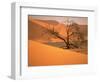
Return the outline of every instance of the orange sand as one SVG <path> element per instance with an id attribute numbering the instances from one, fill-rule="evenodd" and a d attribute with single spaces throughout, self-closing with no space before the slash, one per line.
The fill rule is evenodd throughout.
<path id="1" fill-rule="evenodd" d="M 75 52 L 68 50 L 66 50 L 50 46 L 39 43 L 31 40 L 29 40 L 28 47 L 28 65 L 31 66 L 40 66 L 55 65 L 60 65 L 75 64 L 87 64 L 88 62 L 88 60 L 87 55 L 80 53 Z"/>

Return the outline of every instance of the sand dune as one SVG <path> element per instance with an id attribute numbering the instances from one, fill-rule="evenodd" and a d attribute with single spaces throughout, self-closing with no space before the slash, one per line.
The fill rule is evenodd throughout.
<path id="1" fill-rule="evenodd" d="M 60 32 L 64 32 L 61 34 L 65 33 L 65 30 L 66 26 L 65 25 L 60 23 L 53 20 L 42 20 L 34 19 L 31 17 L 29 17 L 29 21 L 30 21 L 34 24 L 36 24 L 41 27 L 47 29 L 52 29 L 53 25 L 55 29 L 55 30 Z M 56 24 L 55 25 L 55 23 L 56 23 Z"/>
<path id="2" fill-rule="evenodd" d="M 54 42 L 52 41 L 57 42 L 58 40 L 58 42 L 63 40 L 59 40 L 61 39 L 55 37 L 50 33 L 49 33 L 47 29 L 51 29 L 48 27 L 48 22 L 51 23 L 52 24 L 51 20 L 50 22 L 48 20 L 47 22 L 45 21 L 40 20 L 32 19 L 29 18 L 28 23 L 28 28 L 29 26 L 28 31 L 28 35 L 30 40 L 34 40 L 40 42 L 46 42 L 50 41 Z M 65 34 L 65 32 L 64 34 L 65 30 L 62 30 L 65 28 L 63 24 L 57 24 L 55 27 L 57 31 L 60 30 L 60 32 L 62 35 Z M 52 27 L 51 26 L 51 28 L 52 28 Z"/>
<path id="3" fill-rule="evenodd" d="M 31 17 L 29 17 L 29 20 L 32 21 L 32 22 L 37 24 L 41 26 L 46 28 L 47 26 L 48 28 L 48 23 L 38 20 L 34 19 Z"/>
<path id="4" fill-rule="evenodd" d="M 28 65 L 31 66 L 40 66 L 55 65 L 60 65 L 75 64 L 87 64 L 88 62 L 87 55 L 80 53 L 75 52 L 68 50 L 64 50 L 59 48 L 53 47 L 39 43 L 31 40 L 29 40 L 28 51 Z"/>
<path id="5" fill-rule="evenodd" d="M 52 39 L 54 42 L 55 40 L 54 36 L 53 36 L 46 30 L 48 29 L 52 29 L 54 25 L 54 29 L 58 32 L 60 32 L 58 33 L 64 37 L 66 37 L 66 26 L 65 25 L 53 20 L 41 20 L 35 19 L 30 16 L 29 15 L 28 21 L 29 19 L 28 23 L 29 21 L 28 25 L 29 29 L 29 36 L 31 39 L 35 39 L 36 41 L 36 38 L 42 40 L 40 42 L 44 40 L 44 41 L 50 41 Z M 87 38 L 87 25 L 79 25 L 80 29 L 80 31 L 84 36 L 85 37 Z M 56 42 L 58 40 L 59 43 L 60 39 L 55 38 L 57 39 Z M 43 35 L 42 37 L 40 36 Z M 48 40 L 47 39 L 48 36 Z"/>

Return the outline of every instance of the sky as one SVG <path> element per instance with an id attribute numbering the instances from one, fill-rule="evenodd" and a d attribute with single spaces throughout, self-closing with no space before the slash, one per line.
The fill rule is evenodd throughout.
<path id="1" fill-rule="evenodd" d="M 49 16 L 43 15 L 45 16 L 39 15 L 33 15 L 31 16 L 35 19 L 46 20 L 55 20 L 61 23 L 63 23 L 67 20 L 71 20 L 81 25 L 87 25 L 88 23 L 88 18 L 86 17 L 76 17 L 72 16 L 74 17 L 70 16 Z"/>

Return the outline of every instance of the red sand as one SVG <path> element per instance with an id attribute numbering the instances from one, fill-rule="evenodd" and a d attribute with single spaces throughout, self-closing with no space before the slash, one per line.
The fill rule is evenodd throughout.
<path id="1" fill-rule="evenodd" d="M 81 53 L 74 52 L 70 50 L 66 50 L 50 46 L 39 43 L 31 40 L 29 40 L 28 47 L 28 65 L 31 66 L 40 66 L 55 65 L 60 65 L 75 64 L 86 64 L 88 63 L 88 59 L 87 56 L 89 56 Z"/>

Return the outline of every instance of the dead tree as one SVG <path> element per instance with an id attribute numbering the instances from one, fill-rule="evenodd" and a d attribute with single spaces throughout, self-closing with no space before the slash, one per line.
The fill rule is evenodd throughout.
<path id="1" fill-rule="evenodd" d="M 64 42 L 66 46 L 64 46 L 68 49 L 72 48 L 71 46 L 75 47 L 74 48 L 78 48 L 79 46 L 73 42 L 75 42 L 74 38 L 75 39 L 78 41 L 82 39 L 83 38 L 80 31 L 79 30 L 79 25 L 76 23 L 71 21 L 67 21 L 67 23 L 65 23 L 66 29 L 66 34 L 65 32 L 66 36 L 65 38 L 64 36 L 60 34 L 60 31 L 59 33 L 56 29 L 55 31 L 55 26 L 53 25 L 48 25 L 53 27 L 49 29 L 48 28 L 48 32 L 55 36 L 57 38 L 58 38 Z"/>

